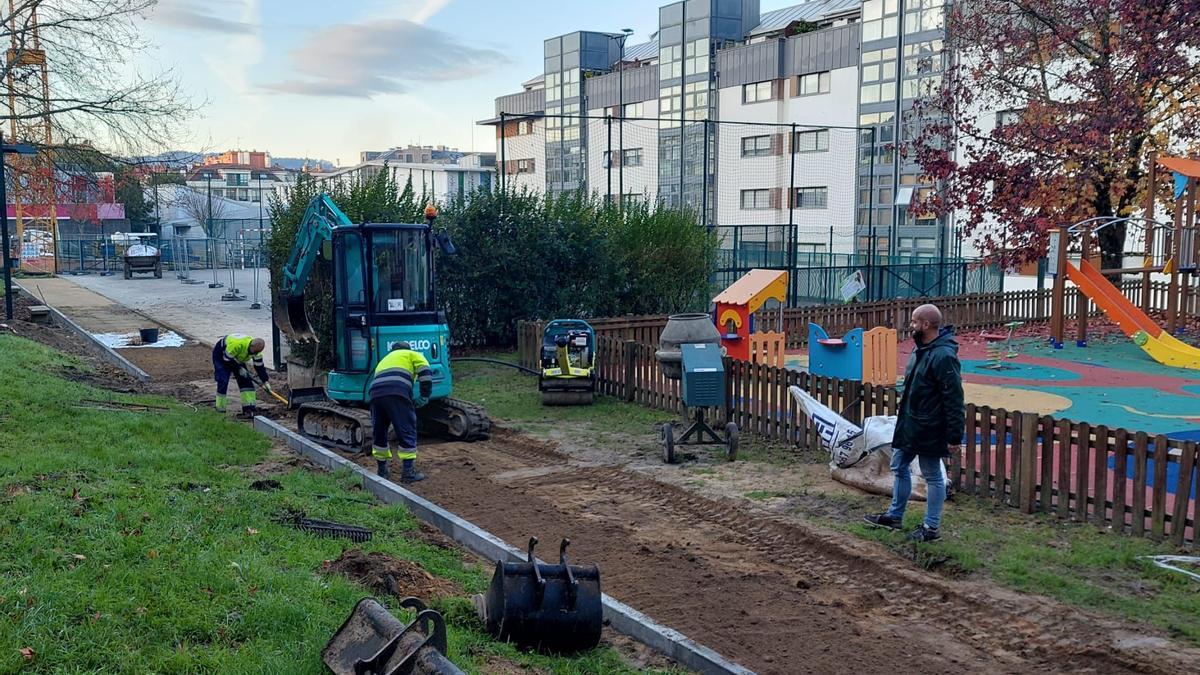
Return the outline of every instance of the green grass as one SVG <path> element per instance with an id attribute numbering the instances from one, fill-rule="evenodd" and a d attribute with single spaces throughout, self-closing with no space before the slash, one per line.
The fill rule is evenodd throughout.
<path id="1" fill-rule="evenodd" d="M 593 423 L 598 419 L 604 419 L 603 431 L 610 435 L 615 434 L 645 435 L 657 443 L 655 424 L 674 419 L 674 414 L 625 403 L 611 397 L 597 396 L 592 406 L 541 406 L 536 377 L 511 368 L 484 363 L 464 362 L 454 366 L 454 396 L 484 405 L 490 416 L 507 422 L 508 426 L 524 431 L 544 433 L 554 429 L 570 430 L 578 424 Z M 481 357 L 516 362 L 512 354 L 486 354 Z"/>
<path id="2" fill-rule="evenodd" d="M 1151 623 L 1184 641 L 1200 646 L 1200 584 L 1176 573 L 1158 568 L 1138 556 L 1173 554 L 1180 552 L 1148 539 L 1122 535 L 1090 525 L 1061 521 L 1046 515 L 1026 516 L 1011 508 L 960 493 L 948 504 L 943 520 L 941 541 L 918 546 L 905 541 L 904 534 L 875 529 L 854 521 L 827 522 L 834 527 L 877 542 L 929 569 L 951 576 L 983 576 L 1016 590 L 1042 594 L 1074 605 L 1132 620 Z M 914 501 L 905 517 L 905 533 L 918 526 L 924 515 L 924 504 Z M 862 513 L 887 508 L 883 498 L 864 497 Z"/>
<path id="3" fill-rule="evenodd" d="M 295 470 L 277 477 L 284 489 L 262 493 L 248 487 L 258 476 L 246 470 L 268 456 L 269 442 L 244 424 L 155 397 L 118 395 L 55 377 L 63 368 L 87 369 L 87 365 L 20 338 L 0 335 L 0 377 L 6 392 L 0 403 L 0 627 L 0 672 L 128 672 L 325 673 L 318 653 L 358 600 L 372 592 L 342 577 L 321 573 L 322 565 L 352 546 L 409 560 L 463 588 L 463 597 L 438 602 L 450 620 L 449 657 L 468 672 L 490 672 L 499 661 L 521 669 L 558 673 L 632 672 L 613 649 L 604 648 L 571 660 L 523 654 L 482 634 L 465 597 L 486 587 L 489 570 L 413 536 L 418 524 L 402 507 L 382 505 L 352 490 L 352 476 Z M 358 524 L 375 530 L 373 540 L 364 544 L 317 538 L 272 521 L 287 511 L 304 511 L 311 517 Z M 92 410 L 73 407 L 85 398 L 137 402 L 170 407 L 151 414 Z M 391 598 L 382 598 L 403 620 L 412 620 Z M 32 660 L 18 651 L 32 648 Z"/>
<path id="4" fill-rule="evenodd" d="M 925 509 L 922 502 L 913 502 L 905 519 L 904 533 L 872 529 L 861 523 L 859 515 L 886 509 L 886 497 L 864 494 L 831 494 L 800 487 L 796 490 L 755 490 L 743 494 L 747 499 L 759 501 L 775 498 L 794 498 L 794 513 L 863 539 L 873 540 L 928 570 L 951 577 L 989 579 L 1015 590 L 1046 595 L 1073 605 L 1159 626 L 1181 640 L 1200 646 L 1200 585 L 1183 575 L 1158 568 L 1138 556 L 1180 553 L 1170 546 L 1106 531 L 1091 525 L 1060 521 L 1047 515 L 1026 516 L 1011 508 L 960 493 L 948 504 L 943 523 L 943 541 L 919 546 L 906 542 L 903 535 L 920 524 Z M 473 368 L 478 364 L 465 364 L 454 372 L 463 380 L 459 395 L 485 403 L 490 411 L 517 427 L 537 429 L 551 424 L 570 424 L 577 433 L 604 443 L 607 429 L 620 429 L 629 434 L 639 434 L 656 444 L 651 424 L 674 418 L 671 414 L 600 397 L 596 406 L 565 409 L 541 408 L 537 400 L 535 379 L 496 367 Z M 744 433 L 738 461 L 778 466 L 801 463 L 826 464 L 829 458 L 824 452 L 800 450 L 766 442 Z M 692 487 L 702 489 L 716 471 L 709 467 L 697 467 Z"/>

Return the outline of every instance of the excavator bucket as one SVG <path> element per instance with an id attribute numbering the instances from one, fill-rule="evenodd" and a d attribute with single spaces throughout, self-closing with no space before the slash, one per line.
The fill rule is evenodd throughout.
<path id="1" fill-rule="evenodd" d="M 315 341 L 316 337 L 307 316 L 304 294 L 284 296 L 277 296 L 273 305 L 273 318 L 275 323 L 285 335 L 294 341 L 299 342 Z"/>
<path id="2" fill-rule="evenodd" d="M 412 624 L 405 626 L 373 598 L 364 598 L 358 602 L 351 614 L 322 651 L 322 659 L 335 675 L 403 675 L 414 674 L 437 675 L 462 675 L 462 671 L 444 656 L 447 649 L 445 623 L 440 613 L 426 608 L 417 598 L 407 598 L 401 601 L 402 606 L 419 612 Z"/>
<path id="3" fill-rule="evenodd" d="M 602 627 L 602 600 L 598 567 L 568 565 L 565 553 L 570 540 L 564 539 L 561 544 L 559 565 L 538 564 L 533 552 L 537 541 L 535 537 L 530 539 L 527 562 L 512 563 L 498 562 L 487 594 L 474 596 L 476 610 L 489 632 L 498 639 L 515 643 L 519 648 L 557 654 L 571 654 L 592 649 L 599 643 Z"/>

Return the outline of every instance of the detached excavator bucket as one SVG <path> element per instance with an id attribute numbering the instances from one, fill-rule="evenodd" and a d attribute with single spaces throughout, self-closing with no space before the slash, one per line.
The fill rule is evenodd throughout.
<path id="1" fill-rule="evenodd" d="M 407 598 L 401 601 L 401 606 L 417 610 L 418 614 L 412 624 L 405 626 L 373 598 L 364 598 L 358 602 L 350 616 L 322 651 L 322 659 L 335 675 L 406 675 L 411 673 L 430 675 L 462 675 L 462 671 L 445 657 L 447 647 L 445 624 L 441 614 L 428 608 L 417 598 Z"/>
<path id="2" fill-rule="evenodd" d="M 273 305 L 273 318 L 275 323 L 285 335 L 294 341 L 299 342 L 314 341 L 316 337 L 307 316 L 305 305 L 305 294 L 286 296 L 277 296 Z"/>
<path id="3" fill-rule="evenodd" d="M 561 543 L 559 565 L 537 564 L 533 551 L 537 541 L 535 537 L 530 539 L 527 561 L 514 563 L 497 562 L 493 579 L 486 595 L 477 595 L 474 599 L 477 611 L 490 633 L 498 639 L 515 643 L 519 648 L 536 650 L 544 653 L 567 654 L 593 649 L 599 642 L 602 628 L 602 600 L 598 567 L 592 566 L 573 566 L 568 564 L 565 555 L 569 540 L 565 539 Z"/>

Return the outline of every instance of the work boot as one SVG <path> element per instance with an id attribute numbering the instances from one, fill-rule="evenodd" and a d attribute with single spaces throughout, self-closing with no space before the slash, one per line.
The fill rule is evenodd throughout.
<path id="1" fill-rule="evenodd" d="M 386 480 L 390 477 L 389 473 L 388 460 L 377 460 L 377 475 L 382 478 Z"/>
<path id="2" fill-rule="evenodd" d="M 258 414 L 256 406 L 251 405 L 249 406 L 244 406 L 239 416 L 245 419 L 252 419 Z"/>
<path id="3" fill-rule="evenodd" d="M 414 460 L 405 459 L 407 460 L 403 460 L 401 482 L 404 483 L 414 483 L 425 479 L 426 475 L 418 471 L 414 467 Z"/>

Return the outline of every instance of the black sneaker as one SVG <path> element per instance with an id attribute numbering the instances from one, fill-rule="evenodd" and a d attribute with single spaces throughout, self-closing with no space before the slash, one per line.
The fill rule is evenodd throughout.
<path id="1" fill-rule="evenodd" d="M 936 541 L 941 539 L 940 532 L 935 529 L 931 529 L 921 525 L 907 536 L 907 540 L 919 543 L 924 543 Z"/>
<path id="2" fill-rule="evenodd" d="M 863 520 L 869 525 L 876 527 L 897 530 L 901 529 L 902 525 L 901 521 L 890 516 L 885 513 L 864 515 Z"/>

